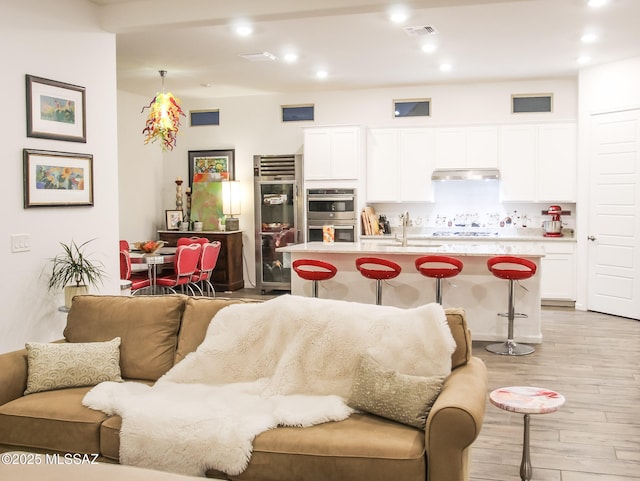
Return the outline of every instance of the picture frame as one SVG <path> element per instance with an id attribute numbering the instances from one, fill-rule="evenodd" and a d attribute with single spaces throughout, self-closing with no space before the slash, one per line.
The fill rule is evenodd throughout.
<path id="1" fill-rule="evenodd" d="M 227 149 L 225 150 L 210 150 L 188 151 L 189 167 L 189 187 L 193 187 L 193 182 L 212 182 L 226 180 L 235 180 L 235 149 Z"/>
<path id="2" fill-rule="evenodd" d="M 93 155 L 89 154 L 29 149 L 23 149 L 24 208 L 47 207 L 94 206 L 94 200 L 93 189 L 94 185 L 93 164 Z"/>
<path id="3" fill-rule="evenodd" d="M 79 86 L 26 74 L 26 83 L 27 137 L 41 138 L 86 143 L 86 88 Z"/>
<path id="4" fill-rule="evenodd" d="M 182 210 L 165 210 L 166 222 L 166 230 L 179 230 L 179 225 L 184 219 Z"/>

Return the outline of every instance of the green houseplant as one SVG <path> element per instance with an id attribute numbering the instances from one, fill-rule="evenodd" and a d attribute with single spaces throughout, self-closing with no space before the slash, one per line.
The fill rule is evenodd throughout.
<path id="1" fill-rule="evenodd" d="M 72 240 L 69 244 L 59 242 L 64 251 L 51 259 L 51 273 L 49 278 L 48 287 L 50 291 L 56 289 L 64 289 L 65 297 L 65 307 L 70 309 L 72 300 L 75 295 L 88 293 L 88 286 L 96 286 L 102 283 L 105 272 L 101 262 L 90 259 L 87 255 L 84 250 L 87 245 L 95 239 L 93 239 L 78 245 Z"/>

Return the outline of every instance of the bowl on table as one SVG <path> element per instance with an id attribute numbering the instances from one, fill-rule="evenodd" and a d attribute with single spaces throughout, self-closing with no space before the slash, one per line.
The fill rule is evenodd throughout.
<path id="1" fill-rule="evenodd" d="M 165 245 L 165 241 L 155 241 L 152 240 L 139 242 L 134 243 L 135 248 L 141 251 L 146 254 L 155 254 L 159 250 Z"/>

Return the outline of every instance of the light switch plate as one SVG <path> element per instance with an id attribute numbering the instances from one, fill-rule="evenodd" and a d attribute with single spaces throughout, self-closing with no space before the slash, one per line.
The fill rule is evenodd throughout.
<path id="1" fill-rule="evenodd" d="M 30 234 L 11 234 L 11 240 L 12 252 L 23 252 L 30 251 L 31 246 L 30 243 Z"/>

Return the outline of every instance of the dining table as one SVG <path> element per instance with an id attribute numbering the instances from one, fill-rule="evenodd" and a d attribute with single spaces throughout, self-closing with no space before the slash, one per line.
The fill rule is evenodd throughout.
<path id="1" fill-rule="evenodd" d="M 158 270 L 158 266 L 166 266 L 173 265 L 177 247 L 163 247 L 153 253 L 145 253 L 141 251 L 133 249 L 130 252 L 131 265 L 138 264 L 147 266 L 150 283 L 149 289 L 153 295 L 161 294 L 161 290 L 157 287 Z"/>

